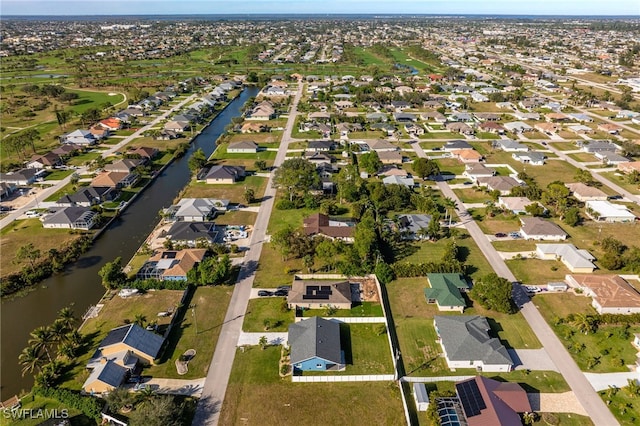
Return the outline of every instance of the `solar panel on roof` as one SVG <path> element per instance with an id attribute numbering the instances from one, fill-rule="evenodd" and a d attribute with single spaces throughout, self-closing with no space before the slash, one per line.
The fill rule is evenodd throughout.
<path id="1" fill-rule="evenodd" d="M 466 416 L 469 417 L 475 416 L 481 414 L 481 410 L 486 409 L 486 405 L 483 399 L 477 384 L 475 380 L 471 380 L 457 384 L 456 383 L 456 388 L 458 396 L 462 404 Z"/>

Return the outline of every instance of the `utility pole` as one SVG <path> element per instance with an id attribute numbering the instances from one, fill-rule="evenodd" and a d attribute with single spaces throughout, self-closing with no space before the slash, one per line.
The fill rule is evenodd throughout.
<path id="1" fill-rule="evenodd" d="M 191 309 L 192 311 L 192 315 L 194 322 L 195 327 L 196 335 L 198 334 L 197 321 L 196 315 L 195 308 L 196 305 L 192 305 Z"/>

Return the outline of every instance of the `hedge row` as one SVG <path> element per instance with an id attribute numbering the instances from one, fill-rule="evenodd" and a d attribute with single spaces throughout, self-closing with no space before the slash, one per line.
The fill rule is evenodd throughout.
<path id="1" fill-rule="evenodd" d="M 37 395 L 58 400 L 61 403 L 67 407 L 78 410 L 88 417 L 96 420 L 100 420 L 100 415 L 103 405 L 102 400 L 91 396 L 82 395 L 78 392 L 62 388 L 48 388 L 34 387 L 33 392 Z"/>
<path id="2" fill-rule="evenodd" d="M 469 266 L 463 264 L 465 263 L 455 260 L 444 262 L 430 262 L 415 264 L 404 262 L 396 263 L 392 265 L 393 273 L 394 271 L 396 277 L 415 277 L 424 276 L 429 273 L 459 273 L 465 275 Z"/>

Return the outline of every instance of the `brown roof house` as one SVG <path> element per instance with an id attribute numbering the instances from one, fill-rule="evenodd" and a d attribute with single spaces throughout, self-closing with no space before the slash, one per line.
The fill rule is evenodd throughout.
<path id="1" fill-rule="evenodd" d="M 514 178 L 510 176 L 493 176 L 491 177 L 481 177 L 477 178 L 477 185 L 486 187 L 492 191 L 499 191 L 501 195 L 509 195 L 511 191 L 514 187 L 521 186 L 520 182 Z"/>
<path id="2" fill-rule="evenodd" d="M 601 314 L 609 313 L 614 314 L 629 314 L 640 313 L 640 293 L 628 282 L 618 275 L 584 275 L 580 274 L 578 275 L 566 275 L 565 280 L 571 287 L 583 289 L 585 295 L 592 297 L 592 306 Z"/>
<path id="3" fill-rule="evenodd" d="M 352 305 L 352 299 L 351 286 L 348 281 L 335 281 L 299 280 L 295 279 L 292 284 L 292 287 L 287 297 L 288 306 L 292 309 L 295 308 L 320 309 L 327 307 L 332 307 L 338 309 L 351 309 Z"/>
<path id="4" fill-rule="evenodd" d="M 572 193 L 574 197 L 578 200 L 583 202 L 590 201 L 606 201 L 608 198 L 607 194 L 597 188 L 586 185 L 583 183 L 566 183 L 565 185 Z"/>
<path id="5" fill-rule="evenodd" d="M 526 391 L 517 383 L 502 382 L 481 376 L 455 383 L 456 395 L 462 406 L 462 410 L 468 426 L 510 426 L 523 424 L 518 413 L 532 412 L 532 408 L 528 399 Z"/>
<path id="6" fill-rule="evenodd" d="M 98 187 L 104 187 L 115 188 L 117 189 L 130 186 L 137 182 L 139 177 L 136 173 L 122 172 L 110 171 L 112 172 L 104 172 L 97 175 L 91 182 L 91 186 Z"/>
<path id="7" fill-rule="evenodd" d="M 538 217 L 524 217 L 520 219 L 522 224 L 520 231 L 520 233 L 525 240 L 548 240 L 555 241 L 566 240 L 568 234 L 562 230 L 559 226 L 552 222 L 544 220 Z"/>
<path id="8" fill-rule="evenodd" d="M 183 281 L 187 280 L 187 273 L 205 258 L 207 249 L 185 249 L 180 251 L 168 250 L 164 250 L 159 252 L 148 259 L 135 276 L 139 279 L 155 279 L 163 281 Z"/>
<path id="9" fill-rule="evenodd" d="M 353 222 L 332 219 L 328 216 L 320 213 L 316 213 L 304 219 L 303 224 L 305 234 L 309 236 L 321 235 L 330 239 L 338 239 L 347 242 L 353 242 L 353 236 L 355 231 L 355 227 Z"/>

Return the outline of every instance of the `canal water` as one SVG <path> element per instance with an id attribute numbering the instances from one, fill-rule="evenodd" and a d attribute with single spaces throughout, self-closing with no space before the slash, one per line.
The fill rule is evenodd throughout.
<path id="1" fill-rule="evenodd" d="M 169 206 L 180 191 L 190 181 L 190 171 L 188 167 L 188 158 L 193 151 L 201 147 L 208 157 L 215 149 L 215 142 L 233 118 L 240 115 L 241 108 L 247 99 L 257 95 L 259 89 L 249 86 L 195 138 L 187 154 L 167 167 L 154 181 L 94 243 L 91 249 L 63 272 L 43 281 L 38 288 L 25 296 L 2 302 L 0 309 L 0 348 L 1 352 L 0 367 L 0 400 L 5 400 L 21 391 L 30 389 L 32 385 L 31 376 L 22 377 L 18 357 L 22 349 L 27 346 L 30 331 L 38 327 L 52 323 L 60 309 L 73 304 L 73 309 L 78 317 L 82 316 L 90 305 L 97 303 L 105 291 L 97 272 L 103 265 L 119 256 L 127 263 L 157 223 L 160 209 Z"/>

